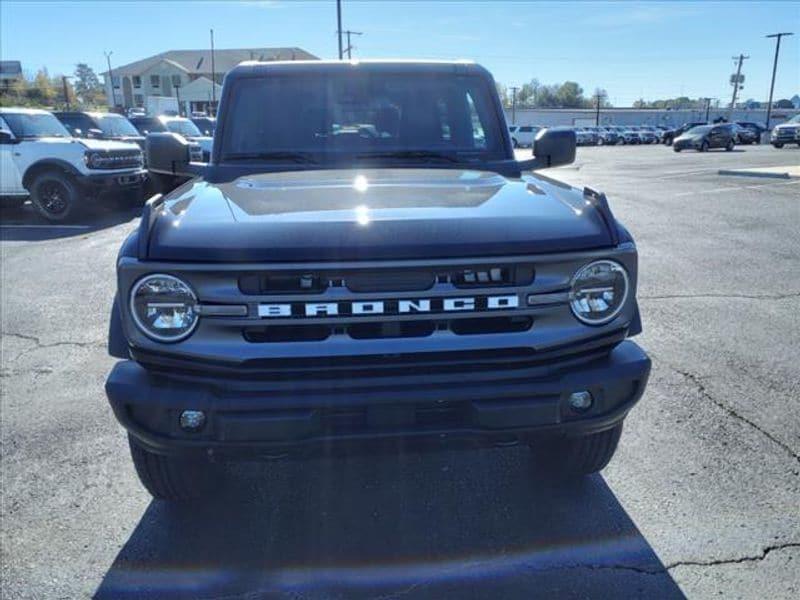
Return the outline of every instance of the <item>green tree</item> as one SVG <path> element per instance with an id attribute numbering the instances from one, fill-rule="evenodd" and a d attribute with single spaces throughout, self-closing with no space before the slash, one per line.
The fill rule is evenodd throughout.
<path id="1" fill-rule="evenodd" d="M 585 106 L 583 90 L 578 83 L 570 81 L 565 81 L 559 88 L 556 94 L 559 103 L 562 108 L 579 108 Z"/>
<path id="2" fill-rule="evenodd" d="M 510 107 L 510 100 L 508 96 L 508 92 L 506 86 L 500 82 L 495 82 L 497 92 L 502 104 L 502 106 L 506 107 Z"/>
<path id="3" fill-rule="evenodd" d="M 104 93 L 103 87 L 93 69 L 85 63 L 78 63 L 74 71 L 75 85 L 75 93 L 83 104 L 93 105 L 97 104 Z"/>
<path id="4" fill-rule="evenodd" d="M 38 104 L 44 106 L 51 106 L 53 101 L 56 97 L 57 93 L 54 87 L 51 79 L 46 68 L 42 67 L 37 73 L 33 80 L 32 85 L 27 87 L 27 95 L 29 99 Z"/>

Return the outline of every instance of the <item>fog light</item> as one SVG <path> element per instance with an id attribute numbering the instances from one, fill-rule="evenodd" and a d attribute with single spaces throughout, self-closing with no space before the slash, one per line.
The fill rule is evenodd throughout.
<path id="1" fill-rule="evenodd" d="M 199 430 L 204 426 L 206 418 L 204 411 L 192 410 L 184 410 L 180 415 L 179 422 L 180 426 L 184 431 L 195 432 Z"/>
<path id="2" fill-rule="evenodd" d="M 568 401 L 571 408 L 577 412 L 584 412 L 590 409 L 593 403 L 593 397 L 589 391 L 578 391 L 570 394 Z"/>

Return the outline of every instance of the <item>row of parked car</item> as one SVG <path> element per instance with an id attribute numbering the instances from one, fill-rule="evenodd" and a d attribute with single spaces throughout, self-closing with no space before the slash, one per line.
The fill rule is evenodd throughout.
<path id="1" fill-rule="evenodd" d="M 118 114 L 80 111 L 51 112 L 38 109 L 16 108 L 0 108 L 0 193 L 4 205 L 24 203 L 28 197 L 38 213 L 48 221 L 61 222 L 72 218 L 85 201 L 111 191 L 117 196 L 131 196 L 137 198 L 170 188 L 175 182 L 165 180 L 147 172 L 144 152 L 148 133 L 172 132 L 186 138 L 192 161 L 207 161 L 210 156 L 216 120 L 206 116 L 195 117 L 134 115 L 129 118 Z"/>
<path id="2" fill-rule="evenodd" d="M 726 147 L 732 139 L 733 144 L 750 144 L 759 143 L 765 128 L 758 124 L 751 122 L 721 123 L 692 122 L 673 129 L 663 126 L 617 126 L 613 125 L 573 127 L 578 145 L 585 146 L 639 144 L 658 144 L 673 145 L 674 141 L 692 130 L 701 127 L 708 129 L 696 130 L 691 137 L 696 138 L 699 132 L 713 133 L 716 140 L 724 138 Z M 800 143 L 800 116 L 796 116 L 785 123 L 777 126 L 772 130 L 770 141 L 777 149 L 788 143 Z M 509 129 L 514 147 L 526 147 L 532 145 L 537 132 L 543 127 L 511 125 Z"/>

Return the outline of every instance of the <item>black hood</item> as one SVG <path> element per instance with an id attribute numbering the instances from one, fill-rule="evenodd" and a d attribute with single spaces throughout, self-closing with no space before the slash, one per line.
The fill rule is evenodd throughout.
<path id="1" fill-rule="evenodd" d="M 172 193 L 152 230 L 148 255 L 151 259 L 185 261 L 314 261 L 474 257 L 586 250 L 611 246 L 611 237 L 600 214 L 587 202 L 581 191 L 552 180 L 536 176 L 510 179 L 489 172 L 437 169 L 356 169 L 282 172 L 245 176 L 227 183 L 213 184 L 200 180 L 193 180 Z"/>

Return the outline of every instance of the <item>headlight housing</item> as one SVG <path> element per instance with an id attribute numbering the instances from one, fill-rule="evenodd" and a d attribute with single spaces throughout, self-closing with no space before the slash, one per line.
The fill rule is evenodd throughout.
<path id="1" fill-rule="evenodd" d="M 192 333 L 197 324 L 199 317 L 197 306 L 197 297 L 189 286 L 177 277 L 164 274 L 152 274 L 139 279 L 132 288 L 130 296 L 130 310 L 134 321 L 139 329 L 150 338 L 162 342 L 176 342 L 184 339 Z"/>
<path id="2" fill-rule="evenodd" d="M 96 169 L 103 167 L 103 158 L 101 154 L 97 152 L 86 152 L 84 155 L 85 164 L 90 168 Z"/>
<path id="3" fill-rule="evenodd" d="M 576 318 L 589 325 L 601 325 L 609 322 L 620 313 L 627 299 L 629 292 L 629 278 L 626 270 L 621 264 L 610 260 L 599 260 L 588 264 L 578 270 L 573 278 L 569 295 L 571 309 Z"/>

